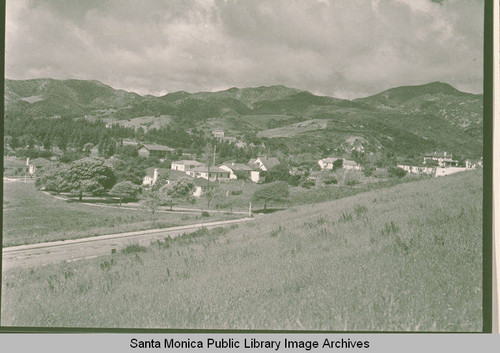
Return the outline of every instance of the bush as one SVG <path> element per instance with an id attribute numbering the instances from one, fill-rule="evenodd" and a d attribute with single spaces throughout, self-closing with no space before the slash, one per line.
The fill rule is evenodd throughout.
<path id="1" fill-rule="evenodd" d="M 333 177 L 328 177 L 324 179 L 324 184 L 329 185 L 333 184 L 337 184 L 338 182 L 337 178 Z"/>
<path id="2" fill-rule="evenodd" d="M 306 180 L 301 183 L 301 186 L 307 189 L 308 189 L 315 186 L 315 181 L 313 180 Z"/>
<path id="3" fill-rule="evenodd" d="M 209 212 L 205 211 L 204 210 L 201 214 L 202 217 L 210 217 L 210 216 Z"/>
<path id="4" fill-rule="evenodd" d="M 243 190 L 233 190 L 232 192 L 231 190 L 231 195 L 241 195 L 243 192 Z"/>
<path id="5" fill-rule="evenodd" d="M 400 178 L 404 177 L 406 175 L 406 171 L 404 169 L 397 167 L 392 167 L 388 169 L 388 172 L 391 177 L 392 176 Z"/>

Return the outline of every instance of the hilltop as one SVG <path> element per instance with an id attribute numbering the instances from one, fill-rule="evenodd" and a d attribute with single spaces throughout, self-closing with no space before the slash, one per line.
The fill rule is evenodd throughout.
<path id="1" fill-rule="evenodd" d="M 173 92 L 160 97 L 146 96 L 115 89 L 97 81 L 40 79 L 19 81 L 5 80 L 5 120 L 13 123 L 16 119 L 60 117 L 73 119 L 84 117 L 90 121 L 101 120 L 105 122 L 147 128 L 152 125 L 158 128 L 164 126 L 184 130 L 198 129 L 208 137 L 214 129 L 224 130 L 228 135 L 245 142 L 265 143 L 286 154 L 314 153 L 320 155 L 333 154 L 337 148 L 349 152 L 357 143 L 366 152 L 385 152 L 406 155 L 411 155 L 436 150 L 447 150 L 458 154 L 479 157 L 482 153 L 482 96 L 459 91 L 446 83 L 435 82 L 423 85 L 398 87 L 367 97 L 350 100 L 315 95 L 307 91 L 278 85 L 249 88 L 233 88 L 216 92 Z"/>

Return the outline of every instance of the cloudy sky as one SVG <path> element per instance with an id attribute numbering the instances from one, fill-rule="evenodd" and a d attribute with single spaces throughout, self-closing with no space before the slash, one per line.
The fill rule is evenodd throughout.
<path id="1" fill-rule="evenodd" d="M 483 0 L 216 0 L 8 0 L 6 11 L 6 77 L 11 79 L 50 78 L 95 79 L 115 87 L 143 94 L 161 95 L 170 92 L 182 90 L 193 92 L 278 84 L 308 90 L 314 93 L 344 98 L 353 98 L 374 94 L 391 87 L 440 81 L 449 83 L 463 91 L 478 93 L 482 92 Z"/>

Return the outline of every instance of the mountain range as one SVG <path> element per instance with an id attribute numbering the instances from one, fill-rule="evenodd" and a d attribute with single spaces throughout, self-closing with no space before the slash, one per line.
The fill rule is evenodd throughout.
<path id="1" fill-rule="evenodd" d="M 307 91 L 278 85 L 269 87 L 233 88 L 217 92 L 173 92 L 160 97 L 138 94 L 115 89 L 98 81 L 42 79 L 27 80 L 5 80 L 5 119 L 15 119 L 20 116 L 35 118 L 52 118 L 56 117 L 98 119 L 127 126 L 141 127 L 145 128 L 167 124 L 188 130 L 194 128 L 210 133 L 214 130 L 224 130 L 226 135 L 239 139 L 250 135 L 276 145 L 285 143 L 290 153 L 296 154 L 319 150 L 333 153 L 339 149 L 347 150 L 355 148 L 367 151 L 391 151 L 397 154 L 415 154 L 440 150 L 477 158 L 482 155 L 483 95 L 462 92 L 445 83 L 436 82 L 415 86 L 396 87 L 368 97 L 349 100 L 315 95 Z"/>

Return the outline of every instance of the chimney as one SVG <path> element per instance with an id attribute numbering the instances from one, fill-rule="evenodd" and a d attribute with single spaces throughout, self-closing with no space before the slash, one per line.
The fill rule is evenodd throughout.
<path id="1" fill-rule="evenodd" d="M 156 168 L 155 167 L 153 175 L 153 179 L 152 184 L 155 184 L 158 178 L 158 169 Z"/>

